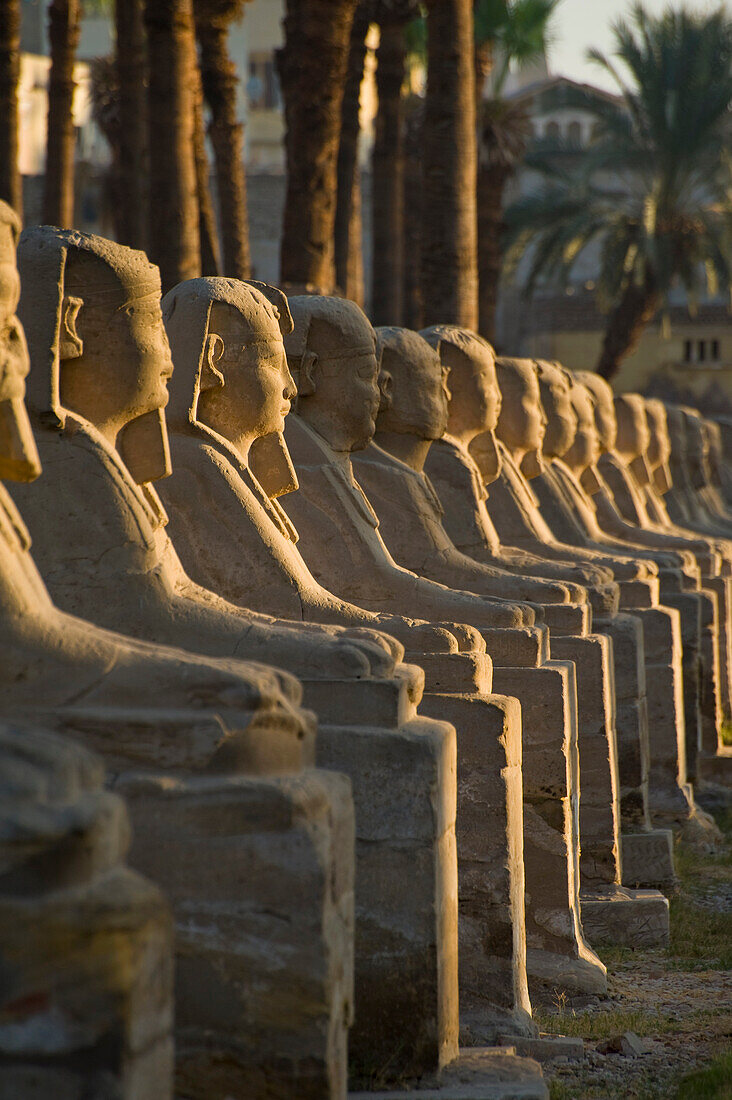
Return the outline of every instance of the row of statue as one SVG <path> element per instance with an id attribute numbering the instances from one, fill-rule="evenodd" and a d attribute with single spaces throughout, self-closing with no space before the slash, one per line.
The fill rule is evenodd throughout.
<path id="1" fill-rule="evenodd" d="M 666 943 L 675 832 L 712 846 L 717 833 L 694 790 L 730 784 L 730 757 L 720 733 L 732 713 L 732 475 L 724 451 L 732 432 L 692 410 L 613 391 L 601 378 L 550 362 L 498 357 L 477 334 L 452 326 L 373 329 L 358 305 L 336 297 L 286 294 L 264 283 L 199 277 L 161 296 L 159 274 L 144 254 L 80 232 L 21 227 L 0 203 L 0 476 L 0 635 L 0 821 L 0 1097 L 213 1100 L 344 1100 L 348 1082 L 448 1081 L 462 1066 L 539 1100 L 549 1094 L 532 1052 L 532 1004 L 602 996 L 608 988 L 602 946 Z"/>

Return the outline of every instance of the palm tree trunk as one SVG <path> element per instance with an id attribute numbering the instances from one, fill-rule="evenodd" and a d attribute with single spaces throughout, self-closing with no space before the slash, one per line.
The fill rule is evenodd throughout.
<path id="1" fill-rule="evenodd" d="M 478 291 L 477 260 L 475 79 L 472 0 L 426 0 L 428 36 L 428 73 L 424 126 L 421 280 L 425 324 L 448 322 L 475 329 L 478 321 Z"/>
<path id="2" fill-rule="evenodd" d="M 343 94 L 348 59 L 350 36 L 357 0 L 286 0 L 284 24 L 285 42 L 277 56 L 280 82 L 284 100 L 286 131 L 285 141 L 287 183 L 280 257 L 282 282 L 292 284 L 312 284 L 328 293 L 333 287 L 335 277 L 333 247 L 337 184 L 337 163 Z"/>
<path id="3" fill-rule="evenodd" d="M 495 336 L 495 325 L 498 290 L 502 269 L 503 199 L 505 188 L 513 172 L 512 168 L 499 164 L 480 164 L 478 171 L 477 191 L 478 201 L 479 331 L 484 338 L 493 343 Z"/>
<path id="4" fill-rule="evenodd" d="M 421 247 L 422 195 L 422 147 L 423 101 L 421 97 L 412 94 L 405 105 L 404 169 L 403 178 L 403 288 L 402 292 L 403 314 L 403 324 L 410 329 L 418 330 L 424 327 L 421 294 L 419 263 Z"/>
<path id="5" fill-rule="evenodd" d="M 201 74 L 205 98 L 211 113 L 209 134 L 214 150 L 217 191 L 220 217 L 224 275 L 238 279 L 247 279 L 250 275 L 250 258 L 248 226 L 246 180 L 244 161 L 243 127 L 237 116 L 237 74 L 227 48 L 228 21 L 209 18 L 197 19 L 196 27 L 200 50 Z"/>
<path id="6" fill-rule="evenodd" d="M 402 321 L 404 170 L 404 111 L 403 88 L 405 76 L 406 52 L 403 23 L 399 20 L 384 19 L 381 26 L 381 35 L 377 58 L 377 74 L 378 108 L 375 125 L 375 138 L 372 156 L 372 292 L 371 311 L 374 325 L 400 325 Z"/>
<path id="7" fill-rule="evenodd" d="M 659 308 L 660 300 L 655 279 L 651 272 L 647 272 L 642 286 L 632 283 L 627 287 L 618 303 L 610 313 L 603 342 L 601 353 L 595 369 L 599 375 L 609 381 L 618 373 L 622 360 L 636 348 L 646 327 L 653 319 Z"/>
<path id="8" fill-rule="evenodd" d="M 193 52 L 191 64 L 194 104 L 194 150 L 199 220 L 199 232 L 201 259 L 201 274 L 208 276 L 217 276 L 220 272 L 218 233 L 210 185 L 210 170 L 206 147 L 206 137 L 203 112 L 203 95 L 194 42 L 192 42 Z"/>
<path id="9" fill-rule="evenodd" d="M 22 182 L 18 165 L 18 90 L 20 79 L 20 13 L 19 0 L 0 0 L 0 200 L 7 202 L 22 218 Z"/>
<path id="10" fill-rule="evenodd" d="M 147 143 L 147 107 L 146 96 L 147 74 L 145 33 L 142 0 L 115 0 L 116 62 L 119 103 L 119 170 L 120 202 L 115 221 L 121 243 L 144 250 L 147 244 L 147 207 L 148 199 L 146 183 L 148 172 Z"/>
<path id="11" fill-rule="evenodd" d="M 74 90 L 74 66 L 79 37 L 81 12 L 79 0 L 51 0 L 49 7 L 49 35 L 51 63 L 48 90 L 47 151 L 43 198 L 43 219 L 48 224 L 69 228 L 73 227 L 74 207 L 74 158 L 75 136 L 72 111 Z"/>
<path id="12" fill-rule="evenodd" d="M 150 161 L 149 252 L 151 260 L 160 266 L 164 293 L 178 283 L 200 275 L 199 220 L 196 169 L 193 144 L 194 136 L 194 101 L 191 62 L 193 54 L 193 26 L 191 0 L 146 0 L 145 17 L 149 48 L 149 81 L 148 114 Z"/>
<path id="13" fill-rule="evenodd" d="M 368 0 L 361 0 L 355 14 L 351 32 L 348 63 L 341 114 L 341 131 L 337 167 L 337 197 L 334 236 L 335 269 L 336 283 L 346 297 L 364 305 L 364 288 L 361 204 L 361 182 L 358 158 L 358 147 L 360 131 L 360 94 L 367 48 L 366 39 L 370 22 L 371 6 Z"/>

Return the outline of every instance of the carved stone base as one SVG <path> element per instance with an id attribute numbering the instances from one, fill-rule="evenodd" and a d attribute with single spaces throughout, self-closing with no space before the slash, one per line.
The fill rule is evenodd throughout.
<path id="1" fill-rule="evenodd" d="M 176 1091 L 193 1100 L 233 1095 L 255 1100 L 296 1096 L 305 1100 L 340 1099 L 346 1087 L 347 1033 L 353 1005 L 353 805 L 347 778 L 313 770 L 284 778 L 121 776 L 117 785 L 127 799 L 135 832 L 130 862 L 163 887 L 172 903 L 176 927 Z"/>
<path id="2" fill-rule="evenodd" d="M 624 885 L 632 887 L 654 887 L 660 889 L 673 888 L 677 882 L 674 866 L 673 849 L 673 831 L 666 829 L 652 829 L 647 831 L 622 834 L 622 861 Z"/>
<path id="3" fill-rule="evenodd" d="M 349 1062 L 355 1075 L 368 1077 L 388 1066 L 389 1077 L 417 1076 L 433 1070 L 456 1054 L 458 1039 L 457 943 L 457 862 L 455 842 L 456 782 L 455 731 L 447 723 L 420 717 L 394 729 L 375 729 L 365 726 L 322 726 L 318 732 L 317 764 L 345 773 L 351 778 L 356 818 L 356 901 L 355 1022 L 349 1038 Z"/>
<path id="4" fill-rule="evenodd" d="M 620 886 L 601 891 L 583 891 L 581 895 L 582 923 L 587 938 L 596 948 L 602 945 L 643 947 L 665 947 L 669 940 L 669 902 L 658 890 L 640 890 Z"/>

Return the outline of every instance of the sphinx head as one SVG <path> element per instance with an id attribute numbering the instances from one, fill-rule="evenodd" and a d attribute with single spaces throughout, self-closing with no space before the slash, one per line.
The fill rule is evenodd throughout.
<path id="1" fill-rule="evenodd" d="M 672 479 L 670 469 L 671 445 L 666 408 L 662 401 L 655 399 L 645 399 L 646 420 L 650 435 L 646 458 L 653 486 L 662 495 L 670 490 L 672 484 Z"/>
<path id="2" fill-rule="evenodd" d="M 510 452 L 520 460 L 529 453 L 536 454 L 541 452 L 547 425 L 547 420 L 541 400 L 537 371 L 533 360 L 504 357 L 498 357 L 496 361 L 497 378 L 502 396 L 501 410 L 496 429 L 496 434 Z"/>
<path id="3" fill-rule="evenodd" d="M 617 437 L 617 423 L 614 402 L 614 396 L 612 388 L 606 380 L 596 373 L 588 371 L 576 371 L 574 375 L 574 379 L 586 387 L 593 399 L 595 424 L 598 434 L 602 453 L 612 452 L 615 448 Z"/>
<path id="4" fill-rule="evenodd" d="M 538 359 L 536 363 L 542 404 L 547 422 L 543 445 L 543 453 L 546 458 L 562 458 L 573 444 L 577 426 L 577 415 L 572 404 L 572 386 L 569 374 L 560 364 Z"/>
<path id="5" fill-rule="evenodd" d="M 571 403 L 577 418 L 577 427 L 572 445 L 564 454 L 564 462 L 579 476 L 596 465 L 600 457 L 602 450 L 595 419 L 595 401 L 588 388 L 572 375 L 571 380 Z"/>
<path id="6" fill-rule="evenodd" d="M 497 381 L 494 350 L 489 343 L 470 330 L 450 325 L 436 325 L 422 331 L 421 335 L 435 348 L 439 347 L 442 364 L 449 369 L 450 394 L 447 432 L 456 438 L 468 442 L 482 433 L 495 430 L 501 408 L 501 396 Z"/>
<path id="7" fill-rule="evenodd" d="M 708 454 L 708 440 L 701 414 L 695 408 L 683 407 L 682 411 L 686 445 L 687 462 L 693 486 L 698 489 L 704 488 L 709 483 Z"/>
<path id="8" fill-rule="evenodd" d="M 649 450 L 651 442 L 651 433 L 646 412 L 646 401 L 640 394 L 626 393 L 615 397 L 614 402 L 617 424 L 617 432 L 616 451 L 631 468 L 639 485 L 646 485 L 652 483 L 652 474 L 648 459 Z"/>
<path id="9" fill-rule="evenodd" d="M 376 417 L 383 399 L 378 382 L 379 371 L 374 330 L 360 307 L 350 300 L 320 295 L 299 295 L 288 298 L 294 328 L 284 339 L 288 362 L 297 386 L 297 413 L 338 452 L 358 451 L 368 446 L 376 430 Z"/>
<path id="10" fill-rule="evenodd" d="M 287 365 L 283 337 L 293 326 L 285 294 L 265 284 L 217 277 L 188 280 L 172 289 L 163 300 L 163 315 L 175 366 L 168 417 L 172 430 L 184 430 L 191 425 L 207 428 L 232 443 L 245 461 L 255 440 L 281 431 L 296 390 Z"/>
<path id="11" fill-rule="evenodd" d="M 377 430 L 415 436 L 424 441 L 439 440 L 447 429 L 450 392 L 447 383 L 449 368 L 442 364 L 439 345 L 435 348 L 417 333 L 403 328 L 383 327 L 376 329 L 377 353 L 380 363 L 380 384 L 383 396 L 382 405 L 377 420 Z"/>
<path id="12" fill-rule="evenodd" d="M 15 252 L 20 232 L 20 223 L 12 209 L 0 200 L 0 479 L 31 481 L 40 474 L 40 463 L 24 402 L 25 382 L 29 367 L 28 356 L 23 330 L 15 313 L 19 298 L 20 284 L 16 263 Z"/>
<path id="13" fill-rule="evenodd" d="M 172 372 L 172 362 L 161 314 L 159 271 L 144 254 L 95 236 L 41 225 L 22 233 L 18 253 L 22 290 L 19 311 L 26 330 L 30 355 L 29 407 L 44 427 L 62 427 L 68 412 L 89 421 L 114 447 L 126 426 L 152 414 L 152 421 L 144 422 L 145 435 L 151 423 L 164 435 L 161 411 L 168 402 L 167 382 Z M 165 439 L 160 439 L 161 452 L 165 451 Z"/>

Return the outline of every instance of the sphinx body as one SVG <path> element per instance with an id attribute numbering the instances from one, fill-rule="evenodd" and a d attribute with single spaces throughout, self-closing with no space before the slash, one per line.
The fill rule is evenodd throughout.
<path id="1" fill-rule="evenodd" d="M 583 939 L 578 916 L 579 875 L 575 812 L 566 793 L 572 767 L 563 750 L 576 754 L 576 709 L 574 666 L 548 659 L 548 628 L 515 625 L 512 630 L 495 628 L 496 610 L 507 606 L 499 601 L 442 585 L 397 565 L 379 533 L 379 518 L 356 478 L 350 456 L 370 444 L 380 401 L 373 331 L 357 306 L 332 299 L 298 297 L 289 300 L 296 328 L 285 340 L 291 367 L 298 381 L 297 416 L 286 418 L 285 435 L 297 472 L 301 490 L 282 501 L 298 530 L 302 552 L 314 574 L 341 596 L 394 610 L 444 617 L 448 609 L 482 631 L 492 659 L 494 690 L 520 698 L 523 707 L 524 763 L 527 758 L 527 731 L 537 730 L 536 751 L 543 756 L 545 780 L 551 773 L 551 797 L 545 783 L 543 800 L 559 799 L 561 827 L 552 830 L 556 870 L 556 892 L 539 902 L 538 884 L 533 893 L 537 911 L 557 911 L 551 931 L 531 914 L 527 914 L 529 984 L 533 994 L 544 996 L 552 979 L 575 989 L 602 985 L 604 977 Z M 548 832 L 539 821 L 539 812 L 533 804 L 524 813 L 526 871 L 537 875 L 548 854 Z M 549 725 L 553 728 L 551 747 L 537 735 Z M 518 613 L 530 623 L 536 612 L 521 604 Z M 529 818 L 534 842 L 529 854 L 526 829 Z"/>
<path id="2" fill-rule="evenodd" d="M 178 1082 L 190 1095 L 215 1096 L 219 1089 L 259 1096 L 263 1074 L 300 1093 L 340 1096 L 345 1088 L 345 1039 L 352 999 L 353 807 L 346 778 L 313 770 L 314 726 L 311 715 L 298 709 L 302 689 L 290 674 L 240 661 L 205 658 L 112 633 L 59 610 L 52 602 L 31 555 L 29 534 L 4 488 L 0 485 L 0 702 L 4 718 L 26 727 L 41 724 L 98 749 L 115 774 L 116 791 L 126 794 L 135 831 L 130 862 L 166 889 L 177 921 L 176 1026 Z M 0 341 L 0 468 L 3 475 L 31 481 L 41 469 L 23 402 L 27 356 L 20 326 L 14 318 L 17 282 L 13 253 L 17 227 L 7 207 L 0 206 L 0 311 L 0 331 L 16 333 L 10 343 Z M 287 968 L 258 948 L 264 911 L 277 926 L 280 949 L 289 959 Z M 111 858 L 120 814 L 115 809 L 106 844 L 101 826 L 96 838 Z M 136 1078 L 135 1095 L 157 1095 L 165 1087 L 160 1074 L 150 1093 L 142 1070 Z M 225 1058 L 225 1081 L 211 1073 Z M 221 1001 L 228 1006 L 225 1020 L 218 1018 Z M 130 911 L 130 936 L 134 939 L 135 914 Z M 282 1050 L 288 1050 L 289 1064 L 282 1066 Z M 153 1038 L 163 1017 L 148 1029 Z M 47 920 L 55 920 L 51 900 Z M 229 860 L 220 859 L 225 844 Z"/>
<path id="3" fill-rule="evenodd" d="M 288 615 L 294 620 L 321 618 L 333 623 L 393 626 L 410 647 L 458 657 L 458 642 L 448 629 L 364 610 L 331 594 L 313 578 L 297 549 L 297 532 L 278 501 L 297 484 L 281 433 L 294 385 L 287 369 L 282 337 L 290 318 L 284 294 L 266 285 L 211 277 L 183 282 L 164 298 L 163 310 L 175 366 L 168 415 L 171 431 L 172 475 L 160 483 L 172 534 L 190 576 L 234 605 Z M 394 1073 L 418 1073 L 449 1056 L 456 1039 L 452 984 L 456 981 L 451 944 L 455 920 L 441 886 L 454 876 L 454 783 L 448 765 L 455 747 L 452 727 L 416 715 L 422 683 L 396 679 L 326 684 L 329 711 L 318 732 L 317 763 L 344 771 L 352 778 L 357 818 L 357 878 L 374 884 L 357 899 L 356 1022 L 349 1041 L 353 1064 L 390 1064 Z M 440 791 L 441 815 L 435 820 L 429 808 L 434 791 Z M 407 862 L 411 863 L 410 892 L 402 890 Z M 415 969 L 415 956 L 437 960 Z M 262 440 L 275 446 L 263 454 L 257 447 Z M 436 919 L 430 923 L 423 915 L 434 908 Z"/>

